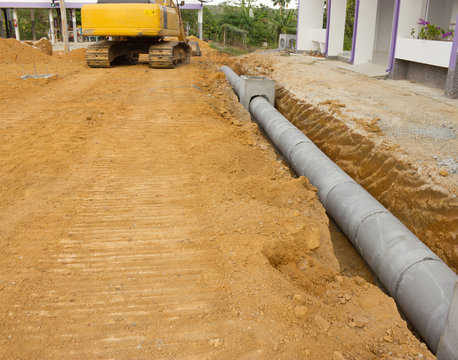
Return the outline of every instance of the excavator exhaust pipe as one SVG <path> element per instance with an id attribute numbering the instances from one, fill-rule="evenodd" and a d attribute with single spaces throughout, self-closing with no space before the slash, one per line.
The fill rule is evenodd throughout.
<path id="1" fill-rule="evenodd" d="M 242 102 L 249 102 L 249 111 L 274 144 L 281 152 L 298 175 L 306 176 L 317 189 L 319 198 L 329 214 L 347 236 L 405 315 L 439 359 L 458 359 L 458 276 L 434 253 L 381 204 L 323 153 L 316 145 L 274 108 L 262 88 L 256 96 L 252 93 L 245 99 L 245 81 L 225 65 L 220 69 L 225 75 Z"/>

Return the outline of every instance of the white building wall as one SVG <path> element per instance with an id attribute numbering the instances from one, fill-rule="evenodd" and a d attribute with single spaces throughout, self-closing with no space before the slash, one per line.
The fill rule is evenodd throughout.
<path id="1" fill-rule="evenodd" d="M 346 10 L 347 0 L 333 0 L 331 3 L 331 7 L 330 28 L 328 50 L 327 56 L 337 56 L 343 52 L 343 47 L 345 27 Z"/>
<path id="2" fill-rule="evenodd" d="M 447 28 L 450 24 L 450 15 L 454 4 L 454 0 L 430 0 L 429 4 L 428 15 L 427 20 L 433 24 L 438 26 L 442 28 Z"/>
<path id="3" fill-rule="evenodd" d="M 377 22 L 374 50 L 379 53 L 388 53 L 390 48 L 392 28 L 395 0 L 380 0 L 378 6 Z"/>
<path id="4" fill-rule="evenodd" d="M 414 28 L 416 33 L 418 33 L 418 19 L 424 17 L 425 12 L 426 0 L 401 0 L 400 10 L 398 28 L 398 37 L 405 38 L 411 37 L 410 36 L 412 28 Z"/>
<path id="5" fill-rule="evenodd" d="M 360 0 L 359 14 L 358 18 L 357 33 L 356 38 L 354 64 L 362 64 L 370 62 L 373 56 L 375 34 L 376 30 L 378 0 Z"/>
<path id="6" fill-rule="evenodd" d="M 450 24 L 455 24 L 456 26 L 456 21 L 458 14 L 458 0 L 455 0 L 452 7 L 451 15 L 450 20 Z"/>
<path id="7" fill-rule="evenodd" d="M 323 29 L 324 0 L 299 0 L 299 4 L 298 8 L 299 14 L 298 18 L 297 41 L 297 51 L 307 51 L 318 50 L 319 46 L 317 42 L 312 41 L 312 37 L 313 33 L 309 29 Z"/>

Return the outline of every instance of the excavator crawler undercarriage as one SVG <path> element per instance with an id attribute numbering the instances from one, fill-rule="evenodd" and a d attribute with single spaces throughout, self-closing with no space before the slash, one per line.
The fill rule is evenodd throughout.
<path id="1" fill-rule="evenodd" d="M 138 62 L 139 54 L 148 54 L 149 67 L 154 68 L 172 68 L 177 65 L 189 63 L 191 54 L 191 49 L 189 45 L 184 42 L 176 41 L 163 41 L 151 43 L 146 42 L 142 43 L 133 43 L 125 41 L 111 41 L 105 40 L 89 46 L 86 53 L 87 66 L 98 68 L 107 68 L 117 64 L 134 64 Z"/>

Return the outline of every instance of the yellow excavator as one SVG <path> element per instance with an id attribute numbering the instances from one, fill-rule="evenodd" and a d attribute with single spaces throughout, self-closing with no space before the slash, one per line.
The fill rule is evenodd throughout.
<path id="1" fill-rule="evenodd" d="M 181 63 L 190 63 L 191 49 L 186 38 L 180 8 L 171 0 L 98 0 L 96 4 L 83 5 L 81 14 L 83 35 L 108 37 L 107 40 L 100 41 L 88 47 L 86 54 L 87 65 L 91 67 L 110 67 L 116 64 L 134 64 L 138 62 L 139 54 L 148 54 L 149 66 L 153 68 L 171 68 Z M 167 37 L 176 37 L 177 41 L 167 40 Z"/>

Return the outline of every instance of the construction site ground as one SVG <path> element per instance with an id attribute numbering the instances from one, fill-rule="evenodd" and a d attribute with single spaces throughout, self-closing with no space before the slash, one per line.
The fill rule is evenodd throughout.
<path id="1" fill-rule="evenodd" d="M 304 178 L 296 178 L 244 110 L 216 65 L 224 63 L 236 65 L 236 60 L 212 50 L 203 42 L 204 56 L 193 58 L 190 64 L 167 70 L 149 69 L 146 63 L 97 70 L 85 66 L 83 49 L 50 57 L 14 40 L 0 40 L 0 359 L 331 359 L 431 359 L 435 358 L 402 318 L 394 302 L 376 284 L 371 273 L 349 243 L 328 218 L 316 195 L 316 189 Z M 22 74 L 51 73 L 50 79 L 19 79 Z"/>
<path id="2" fill-rule="evenodd" d="M 254 75 L 268 75 L 277 81 L 276 107 L 318 145 L 326 154 L 393 213 L 456 272 L 458 268 L 458 201 L 457 197 L 458 175 L 458 100 L 447 99 L 441 90 L 410 82 L 376 79 L 342 68 L 337 61 L 327 61 L 322 58 L 302 55 L 292 55 L 282 52 L 257 52 L 230 60 L 231 65 L 241 74 Z"/>

